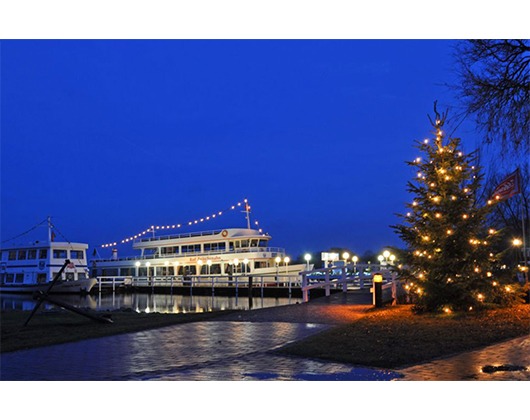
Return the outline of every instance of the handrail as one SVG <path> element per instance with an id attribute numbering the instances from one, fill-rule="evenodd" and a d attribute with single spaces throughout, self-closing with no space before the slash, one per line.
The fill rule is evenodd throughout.
<path id="1" fill-rule="evenodd" d="M 116 259 L 111 258 L 101 259 L 92 259 L 93 262 L 129 261 L 141 260 L 166 259 L 170 258 L 194 256 L 223 255 L 241 253 L 250 253 L 254 252 L 269 253 L 273 254 L 272 258 L 278 254 L 285 255 L 285 249 L 277 247 L 249 247 L 247 248 L 239 248 L 232 250 L 218 251 L 194 252 L 166 254 L 158 254 L 139 256 L 133 256 L 123 257 Z"/>
<path id="2" fill-rule="evenodd" d="M 136 287 L 152 287 L 153 289 L 157 287 L 212 287 L 212 291 L 217 287 L 236 287 L 250 287 L 252 280 L 252 286 L 261 289 L 262 293 L 264 288 L 288 288 L 290 294 L 292 289 L 301 287 L 302 280 L 298 274 L 265 274 L 259 275 L 242 273 L 231 275 L 193 275 L 187 276 L 183 275 L 153 276 L 103 276 L 97 277 L 99 293 L 106 286 L 112 286 L 113 292 L 118 287 L 125 285 Z"/>
<path id="3" fill-rule="evenodd" d="M 133 243 L 135 244 L 138 243 L 156 241 L 171 239 L 189 238 L 193 237 L 208 236 L 215 235 L 221 233 L 223 229 L 218 229 L 214 230 L 196 232 L 192 232 L 172 235 L 166 235 L 150 237 L 140 238 L 136 239 Z"/>
<path id="4" fill-rule="evenodd" d="M 395 283 L 397 276 L 394 267 L 382 264 L 350 264 L 343 266 L 336 266 L 325 268 L 315 269 L 308 271 L 301 272 L 302 278 L 302 284 L 301 288 L 304 302 L 309 301 L 310 290 L 325 288 L 325 295 L 329 297 L 332 286 L 337 287 L 342 285 L 342 291 L 346 292 L 349 285 L 362 289 L 367 285 L 373 282 L 373 274 L 378 273 L 383 276 L 383 283 Z"/>

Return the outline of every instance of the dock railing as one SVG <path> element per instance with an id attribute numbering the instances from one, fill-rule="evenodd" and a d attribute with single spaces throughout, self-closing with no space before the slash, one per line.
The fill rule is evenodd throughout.
<path id="1" fill-rule="evenodd" d="M 263 290 L 269 288 L 280 288 L 287 289 L 290 295 L 294 288 L 300 289 L 302 282 L 301 276 L 297 274 L 254 274 L 252 275 L 239 273 L 231 275 L 194 275 L 142 276 L 138 277 L 132 276 L 125 277 L 113 276 L 103 276 L 97 277 L 99 292 L 105 289 L 114 291 L 118 288 L 126 286 L 131 287 L 152 288 L 153 291 L 160 287 L 168 288 L 171 290 L 178 287 L 195 288 L 199 288 L 211 287 L 213 293 L 216 288 L 224 287 L 235 288 L 236 292 L 240 288 L 260 288 L 263 295 Z"/>
<path id="2" fill-rule="evenodd" d="M 330 295 L 332 289 L 339 289 L 346 293 L 349 290 L 360 290 L 373 285 L 373 275 L 376 273 L 383 275 L 383 291 L 384 295 L 388 295 L 388 290 L 394 298 L 397 287 L 397 275 L 391 265 L 375 264 L 349 264 L 344 266 L 336 266 L 325 268 L 319 268 L 308 271 L 301 272 L 302 278 L 302 282 L 301 286 L 303 301 L 305 302 L 309 301 L 310 295 L 310 291 L 316 289 L 324 289 L 326 297 Z"/>

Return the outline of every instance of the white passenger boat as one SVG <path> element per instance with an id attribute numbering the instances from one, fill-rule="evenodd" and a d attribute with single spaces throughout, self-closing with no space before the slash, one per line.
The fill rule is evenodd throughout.
<path id="1" fill-rule="evenodd" d="M 46 291 L 49 287 L 51 282 L 64 264 L 66 260 L 70 260 L 70 264 L 65 269 L 60 278 L 54 285 L 50 293 L 89 293 L 97 281 L 89 276 L 89 271 L 87 265 L 87 255 L 88 243 L 56 242 L 50 219 L 48 217 L 48 240 L 35 241 L 19 245 L 1 246 L 0 251 L 0 293 L 33 293 L 37 291 Z"/>
<path id="2" fill-rule="evenodd" d="M 147 278 L 155 280 L 171 277 L 182 280 L 199 277 L 206 278 L 236 277 L 243 278 L 269 278 L 274 280 L 298 277 L 300 272 L 308 268 L 306 264 L 290 264 L 284 249 L 267 246 L 271 238 L 258 230 L 247 228 L 228 228 L 207 231 L 138 238 L 133 241 L 133 248 L 141 252 L 138 256 L 118 258 L 117 250 L 113 249 L 111 257 L 92 260 L 92 275 L 101 278 L 117 277 L 133 279 L 138 278 Z"/>

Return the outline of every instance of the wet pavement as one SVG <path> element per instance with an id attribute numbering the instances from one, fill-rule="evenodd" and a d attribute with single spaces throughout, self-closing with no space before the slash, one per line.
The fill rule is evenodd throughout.
<path id="1" fill-rule="evenodd" d="M 338 363 L 280 355 L 273 351 L 291 342 L 299 340 L 337 324 L 354 320 L 370 307 L 365 294 L 339 294 L 317 299 L 309 304 L 302 304 L 229 314 L 211 321 L 176 325 L 157 329 L 1 354 L 0 359 L 0 380 L 5 381 L 53 380 L 58 381 L 94 381 L 169 380 L 183 381 L 308 380 L 341 381 L 379 380 L 442 381 L 487 380 L 530 380 L 530 335 L 501 343 L 482 349 L 394 371 L 367 368 Z M 490 365 L 492 373 L 483 372 L 482 367 Z M 319 311 L 324 306 L 328 309 Z"/>
<path id="2" fill-rule="evenodd" d="M 271 351 L 285 344 L 323 330 L 326 325 L 271 322 L 260 323 L 244 322 L 203 322 L 177 325 L 158 329 L 53 346 L 1 354 L 1 380 L 33 380 L 82 381 L 145 380 L 305 380 L 328 378 L 343 378 L 363 380 L 388 380 L 396 377 L 396 373 L 362 368 L 352 373 L 352 366 L 271 354 Z"/>

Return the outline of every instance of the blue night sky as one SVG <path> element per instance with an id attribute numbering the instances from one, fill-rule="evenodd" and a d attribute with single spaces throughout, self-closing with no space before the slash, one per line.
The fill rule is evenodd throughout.
<path id="1" fill-rule="evenodd" d="M 416 157 L 413 141 L 431 135 L 429 119 L 436 99 L 441 109 L 459 105 L 452 92 L 444 85 L 454 80 L 452 41 L 344 40 L 96 40 L 2 41 L 1 47 L 1 238 L 6 241 L 49 216 L 68 240 L 90 243 L 91 248 L 134 235 L 152 225 L 182 224 L 223 210 L 246 197 L 252 206 L 252 220 L 272 236 L 271 246 L 284 247 L 291 256 L 345 246 L 358 254 L 401 243 L 388 225 L 398 222 L 395 213 L 403 212 L 410 197 L 404 188 L 415 173 L 403 162 Z M 218 220 L 195 226 L 193 230 L 246 226 L 244 215 L 231 211 Z M 475 149 L 477 139 L 472 129 L 462 125 L 455 134 L 463 138 L 465 149 Z M 120 247 L 120 255 L 135 253 L 129 247 Z"/>

